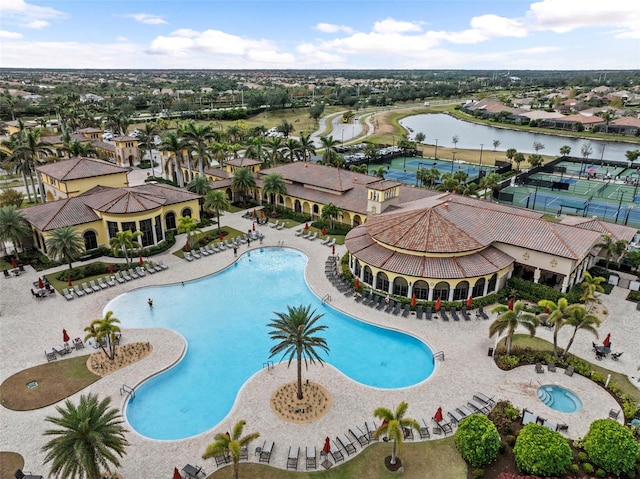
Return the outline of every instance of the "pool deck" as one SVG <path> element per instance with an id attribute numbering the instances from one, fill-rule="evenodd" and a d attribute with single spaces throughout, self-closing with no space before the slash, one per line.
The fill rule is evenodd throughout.
<path id="1" fill-rule="evenodd" d="M 427 343 L 434 352 L 444 351 L 445 360 L 437 360 L 433 376 L 416 386 L 395 390 L 380 390 L 355 383 L 331 366 L 312 366 L 303 376 L 324 385 L 332 395 L 333 405 L 328 414 L 311 424 L 298 425 L 281 420 L 272 413 L 269 403 L 271 393 L 281 384 L 295 379 L 295 370 L 280 364 L 268 371 L 256 365 L 257 373 L 244 385 L 229 415 L 212 430 L 191 438 L 175 441 L 150 440 L 132 431 L 127 435 L 130 444 L 119 471 L 125 478 L 165 478 L 188 463 L 201 465 L 209 473 L 216 469 L 214 460 L 201 460 L 201 455 L 216 433 L 229 431 L 238 420 L 246 419 L 245 433 L 259 432 L 262 436 L 250 446 L 249 460 L 255 462 L 254 449 L 266 440 L 276 442 L 270 464 L 285 469 L 289 446 L 315 446 L 319 452 L 327 435 L 332 438 L 372 419 L 373 409 L 382 406 L 394 408 L 402 401 L 409 402 L 408 417 L 426 420 L 432 427 L 431 418 L 439 406 L 445 412 L 468 402 L 476 391 L 497 399 L 505 399 L 553 422 L 565 422 L 569 427 L 567 437 L 582 437 L 593 420 L 607 417 L 609 410 L 619 406 L 606 391 L 579 375 L 566 376 L 561 368 L 554 373 L 536 374 L 533 366 L 521 367 L 509 372 L 500 371 L 487 354 L 488 348 L 495 346 L 495 339 L 488 337 L 489 320 L 451 322 L 418 320 L 413 315 L 404 318 L 366 307 L 339 293 L 324 276 L 324 263 L 332 251 L 318 240 L 311 242 L 295 236 L 294 229 L 278 230 L 263 226 L 259 229 L 265 234 L 264 244 L 243 245 L 239 252 L 281 244 L 304 252 L 310 258 L 305 273 L 307 282 L 318 296 L 331 295 L 331 306 L 368 322 L 410 333 Z M 70 301 L 59 295 L 38 300 L 31 296 L 30 288 L 39 275 L 30 268 L 20 277 L 1 280 L 0 319 L 0 381 L 26 368 L 45 363 L 44 349 L 61 344 L 61 332 L 64 327 L 72 337 L 84 336 L 83 329 L 93 319 L 102 317 L 102 309 L 113 298 L 134 288 L 192 280 L 218 271 L 234 262 L 233 251 L 227 251 L 189 263 L 169 253 L 161 256 L 170 269 Z M 616 287 L 603 301 L 609 314 L 600 328 L 600 341 L 584 332 L 578 333 L 570 352 L 593 361 L 591 341 L 600 342 L 608 332 L 612 335 L 613 351 L 625 351 L 619 361 L 604 359 L 602 366 L 632 377 L 639 376 L 640 350 L 637 346 L 640 315 L 633 304 L 624 300 L 627 291 Z M 123 407 L 127 398 L 119 393 L 123 384 L 134 387 L 146 378 L 178 361 L 185 347 L 182 337 L 167 329 L 144 330 L 123 330 L 123 342 L 150 341 L 154 349 L 148 358 L 101 379 L 83 391 L 111 397 L 116 407 Z M 49 472 L 41 448 L 46 441 L 42 433 L 49 426 L 43 418 L 56 414 L 54 405 L 36 411 L 16 412 L 0 407 L 0 450 L 19 452 L 25 459 L 25 469 L 45 475 Z M 537 399 L 536 390 L 542 384 L 558 384 L 576 393 L 584 404 L 580 412 L 567 414 L 551 410 Z M 253 224 L 237 213 L 221 217 L 222 223 L 245 232 Z M 571 332 L 567 327 L 560 332 L 559 345 L 566 345 Z M 551 331 L 539 327 L 536 335 L 552 341 Z M 95 351 L 88 347 L 71 355 L 86 354 Z M 298 462 L 300 471 L 305 467 L 303 451 Z M 342 255 L 346 250 L 340 245 L 335 252 Z M 185 242 L 180 236 L 174 250 Z M 79 392 L 70 398 L 78 400 Z"/>

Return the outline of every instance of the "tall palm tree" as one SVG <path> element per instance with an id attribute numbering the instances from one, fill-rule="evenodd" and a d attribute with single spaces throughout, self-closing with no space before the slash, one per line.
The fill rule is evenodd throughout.
<path id="1" fill-rule="evenodd" d="M 591 311 L 593 304 L 600 303 L 600 298 L 594 293 L 604 293 L 605 290 L 601 284 L 607 280 L 603 277 L 598 276 L 594 278 L 589 272 L 585 271 L 583 275 L 582 283 L 580 285 L 583 291 L 580 300 L 588 304 L 588 311 Z"/>
<path id="2" fill-rule="evenodd" d="M 45 243 L 47 248 L 47 252 L 54 258 L 60 258 L 69 264 L 69 269 L 72 269 L 72 262 L 76 260 L 82 255 L 85 250 L 84 240 L 80 232 L 69 226 L 54 229 L 47 238 Z"/>
<path id="3" fill-rule="evenodd" d="M 254 176 L 252 170 L 248 168 L 237 168 L 233 173 L 231 185 L 233 192 L 240 192 L 242 196 L 242 202 L 246 201 L 247 194 L 255 188 L 256 184 Z"/>
<path id="4" fill-rule="evenodd" d="M 265 141 L 264 137 L 260 135 L 251 138 L 248 143 L 248 146 L 245 152 L 246 157 L 260 161 L 264 160 L 267 153 L 264 148 Z"/>
<path id="5" fill-rule="evenodd" d="M 339 143 L 336 139 L 335 141 L 332 136 L 324 136 L 320 138 L 321 144 L 321 148 L 324 150 L 322 159 L 324 164 L 338 166 L 340 155 L 337 150 Z"/>
<path id="6" fill-rule="evenodd" d="M 578 331 L 579 330 L 583 330 L 591 333 L 598 337 L 597 327 L 601 324 L 601 320 L 596 314 L 588 313 L 585 306 L 581 304 L 573 304 L 568 309 L 569 316 L 566 322 L 567 326 L 573 326 L 574 329 L 571 337 L 564 351 L 563 356 L 566 357 L 571 346 Z"/>
<path id="7" fill-rule="evenodd" d="M 506 340 L 507 354 L 510 354 L 512 343 L 512 339 L 516 329 L 521 326 L 528 330 L 530 336 L 534 336 L 535 334 L 538 321 L 535 315 L 524 311 L 525 305 L 522 301 L 515 301 L 512 310 L 504 305 L 498 305 L 492 309 L 492 313 L 498 313 L 498 316 L 490 326 L 489 332 L 489 336 L 500 335 L 507 330 Z"/>
<path id="8" fill-rule="evenodd" d="M 42 156 L 50 156 L 55 153 L 49 144 L 41 141 L 40 136 L 41 131 L 38 127 L 33 129 L 26 130 L 21 133 L 21 138 L 18 146 L 14 152 L 18 157 L 22 157 L 27 164 L 25 168 L 29 175 L 35 198 L 37 204 L 38 190 L 34 180 L 35 167 Z M 40 199 L 44 203 L 44 196 Z"/>
<path id="9" fill-rule="evenodd" d="M 187 237 L 187 241 L 190 247 L 194 246 L 193 238 L 196 233 L 200 234 L 202 232 L 198 227 L 198 221 L 190 216 L 184 216 L 179 219 L 177 231 L 179 234 L 186 233 Z"/>
<path id="10" fill-rule="evenodd" d="M 278 162 L 282 157 L 282 152 L 281 150 L 283 146 L 283 139 L 280 137 L 272 137 L 266 142 L 270 150 L 268 154 L 268 159 L 271 167 L 276 167 Z"/>
<path id="11" fill-rule="evenodd" d="M 616 255 L 617 256 L 621 255 L 626 249 L 627 243 L 623 240 L 614 241 L 609 234 L 602 234 L 601 236 L 603 241 L 595 245 L 595 247 L 600 247 L 605 254 L 606 264 L 606 268 L 609 269 L 610 261 L 612 256 Z"/>
<path id="12" fill-rule="evenodd" d="M 187 190 L 194 193 L 201 195 L 205 195 L 212 189 L 209 180 L 205 177 L 197 176 L 190 181 L 187 185 Z"/>
<path id="13" fill-rule="evenodd" d="M 545 312 L 537 316 L 539 320 L 545 320 L 553 326 L 554 357 L 558 357 L 558 335 L 559 331 L 566 323 L 569 316 L 569 312 L 568 310 L 569 304 L 566 298 L 560 298 L 557 303 L 550 300 L 539 300 L 538 305 L 545 308 Z"/>
<path id="14" fill-rule="evenodd" d="M 64 407 L 56 406 L 58 417 L 48 416 L 44 420 L 55 425 L 57 429 L 49 429 L 44 432 L 45 436 L 53 437 L 41 448 L 46 454 L 44 462 L 51 463 L 51 473 L 64 479 L 73 478 L 99 479 L 112 467 L 120 467 L 120 460 L 126 453 L 125 449 L 129 444 L 125 437 L 127 431 L 124 427 L 124 422 L 117 408 L 111 408 L 111 398 L 107 397 L 100 401 L 96 395 L 90 394 L 86 396 L 82 394 L 76 407 L 70 400 L 65 400 Z"/>
<path id="15" fill-rule="evenodd" d="M 342 211 L 342 209 L 332 203 L 327 203 L 329 204 L 324 205 L 321 212 L 321 217 L 325 220 L 329 220 L 333 229 L 335 221 Z"/>
<path id="16" fill-rule="evenodd" d="M 184 181 L 181 169 L 181 166 L 183 161 L 182 154 L 185 144 L 183 140 L 175 132 L 168 132 L 162 139 L 159 149 L 167 152 L 173 154 L 172 162 L 173 161 L 175 179 L 180 187 L 184 187 Z"/>
<path id="17" fill-rule="evenodd" d="M 287 192 L 286 184 L 283 177 L 278 173 L 273 172 L 268 174 L 263 177 L 262 188 L 263 194 L 268 196 L 273 206 L 273 211 L 274 213 L 276 208 L 277 202 L 277 196 L 286 194 Z"/>
<path id="18" fill-rule="evenodd" d="M 63 151 L 66 153 L 68 158 L 77 157 L 97 157 L 98 153 L 96 149 L 90 142 L 86 141 L 81 142 L 74 140 L 67 146 L 63 147 Z"/>
<path id="19" fill-rule="evenodd" d="M 214 190 L 207 193 L 204 199 L 204 208 L 209 211 L 213 212 L 217 217 L 218 228 L 218 232 L 220 232 L 220 215 L 221 211 L 228 211 L 231 205 L 226 195 L 223 191 L 219 190 Z"/>
<path id="20" fill-rule="evenodd" d="M 116 345 L 117 347 L 116 333 L 120 333 L 120 329 L 118 325 L 120 322 L 118 318 L 114 317 L 112 311 L 107 311 L 104 318 L 95 319 L 83 330 L 87 333 L 85 336 L 85 342 L 92 338 L 102 350 L 109 360 L 113 361 L 115 357 Z"/>
<path id="21" fill-rule="evenodd" d="M 241 452 L 243 448 L 248 448 L 249 443 L 261 436 L 256 432 L 249 434 L 243 436 L 243 429 L 246 424 L 246 420 L 241 420 L 234 426 L 231 434 L 227 433 L 223 434 L 216 434 L 214 438 L 215 442 L 208 445 L 202 457 L 204 459 L 222 455 L 231 455 L 232 463 L 232 475 L 233 479 L 238 479 L 239 463 Z"/>
<path id="22" fill-rule="evenodd" d="M 563 145 L 560 149 L 559 151 L 561 156 L 567 156 L 569 155 L 571 151 L 571 147 L 567 145 Z"/>
<path id="23" fill-rule="evenodd" d="M 293 138 L 290 138 L 286 141 L 285 146 L 287 153 L 286 159 L 287 157 L 290 162 L 295 162 L 298 156 L 300 145 L 299 141 Z"/>
<path id="24" fill-rule="evenodd" d="M 142 154 L 143 158 L 148 151 L 150 157 L 149 159 L 151 163 L 152 176 L 155 176 L 154 165 L 153 156 L 152 158 L 151 152 L 156 145 L 155 138 L 158 133 L 159 129 L 157 124 L 153 122 L 146 122 L 143 127 L 138 138 L 138 146 Z"/>
<path id="25" fill-rule="evenodd" d="M 22 245 L 23 241 L 31 235 L 31 228 L 20 210 L 16 207 L 12 205 L 8 205 L 0 208 L 0 242 L 10 241 L 13 244 L 15 257 L 19 257 L 18 251 L 18 247 Z"/>
<path id="26" fill-rule="evenodd" d="M 378 438 L 381 436 L 385 436 L 392 441 L 392 453 L 390 463 L 396 465 L 396 455 L 403 442 L 405 429 L 412 428 L 417 431 L 421 430 L 419 424 L 413 419 L 404 417 L 408 408 L 408 404 L 403 401 L 398 406 L 394 412 L 387 408 L 381 407 L 377 408 L 374 412 L 374 417 L 381 419 L 381 424 L 374 433 L 374 437 Z"/>
<path id="27" fill-rule="evenodd" d="M 135 239 L 142 236 L 142 232 L 135 232 L 128 230 L 119 231 L 116 236 L 110 239 L 110 245 L 114 254 L 119 250 L 123 251 L 127 265 L 132 264 L 128 253 L 136 249 L 142 248 L 141 247 L 140 243 Z"/>
<path id="28" fill-rule="evenodd" d="M 311 160 L 311 156 L 316 154 L 315 146 L 310 134 L 301 133 L 299 141 L 300 144 L 299 148 L 302 154 L 303 161 L 307 162 Z"/>
<path id="29" fill-rule="evenodd" d="M 315 364 L 316 359 L 323 366 L 323 361 L 318 351 L 330 352 L 324 337 L 315 335 L 325 330 L 328 326 L 315 324 L 324 314 L 316 315 L 316 311 L 310 312 L 311 305 L 301 306 L 295 307 L 287 306 L 288 313 L 273 312 L 278 317 L 266 326 L 272 328 L 269 334 L 272 339 L 279 342 L 270 349 L 270 357 L 282 353 L 283 357 L 288 356 L 288 367 L 295 357 L 297 364 L 297 396 L 299 400 L 303 398 L 302 385 L 302 360 L 304 359 L 306 368 L 308 368 L 308 362 Z"/>
<path id="30" fill-rule="evenodd" d="M 181 131 L 181 135 L 186 141 L 186 143 L 191 153 L 198 152 L 198 169 L 200 176 L 204 177 L 204 165 L 206 157 L 202 154 L 208 149 L 210 143 L 214 137 L 213 131 L 211 125 L 207 124 L 197 124 L 193 122 L 188 122 Z"/>

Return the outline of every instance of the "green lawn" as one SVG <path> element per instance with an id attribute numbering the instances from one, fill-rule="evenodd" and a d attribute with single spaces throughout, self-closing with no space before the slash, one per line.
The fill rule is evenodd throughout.
<path id="1" fill-rule="evenodd" d="M 318 463 L 319 471 L 315 472 L 305 472 L 304 448 L 302 446 L 298 464 L 300 470 L 296 472 L 278 469 L 265 465 L 254 463 L 241 463 L 239 467 L 239 477 L 244 478 L 279 479 L 380 479 L 403 477 L 403 479 L 467 479 L 467 466 L 456 449 L 453 438 L 449 437 L 445 439 L 403 444 L 402 448 L 398 456 L 402 460 L 404 472 L 400 474 L 387 471 L 383 459 L 391 453 L 391 444 L 381 442 L 369 446 L 354 458 L 330 469 L 324 471 Z M 207 479 L 227 479 L 232 477 L 231 467 L 225 467 L 209 475 Z M 214 468 L 215 464 L 211 461 L 203 463 L 205 470 Z M 281 453 L 285 453 L 284 449 L 289 446 L 276 444 L 282 448 Z"/>

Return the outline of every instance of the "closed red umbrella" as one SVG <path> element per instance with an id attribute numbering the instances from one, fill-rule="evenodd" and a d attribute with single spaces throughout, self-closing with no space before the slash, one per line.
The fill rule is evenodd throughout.
<path id="1" fill-rule="evenodd" d="M 509 310 L 513 310 L 514 306 L 514 299 L 512 298 L 510 298 L 508 304 L 508 308 Z"/>
<path id="2" fill-rule="evenodd" d="M 68 275 L 67 280 L 68 286 L 71 287 L 72 285 L 72 279 L 70 275 Z"/>
<path id="3" fill-rule="evenodd" d="M 256 222 L 252 223 L 252 231 L 256 232 L 255 231 L 255 223 Z"/>
<path id="4" fill-rule="evenodd" d="M 260 218 L 263 219 L 265 218 L 264 212 L 262 209 L 260 212 Z"/>
<path id="5" fill-rule="evenodd" d="M 326 236 L 327 233 L 326 228 L 327 227 L 323 227 L 322 230 L 322 235 L 325 236 Z"/>
<path id="6" fill-rule="evenodd" d="M 470 295 L 467 300 L 466 305 L 468 307 L 472 307 L 472 296 Z"/>
<path id="7" fill-rule="evenodd" d="M 223 232 L 220 232 L 218 237 L 220 241 L 223 241 L 224 237 L 225 236 L 221 233 Z"/>
<path id="8" fill-rule="evenodd" d="M 605 347 L 609 347 L 611 342 L 610 339 L 611 334 L 609 333 L 608 333 L 603 342 L 603 344 Z"/>
<path id="9" fill-rule="evenodd" d="M 307 230 L 309 229 L 309 224 L 307 223 L 305 223 L 305 225 L 304 229 Z"/>
<path id="10" fill-rule="evenodd" d="M 14 269 L 18 268 L 18 265 L 15 258 L 13 256 L 11 259 L 11 264 Z"/>
<path id="11" fill-rule="evenodd" d="M 354 287 L 355 287 L 356 290 L 359 290 L 360 288 L 360 282 L 358 278 L 356 278 Z"/>
<path id="12" fill-rule="evenodd" d="M 41 277 L 39 277 L 38 280 L 38 288 L 40 289 L 44 289 L 44 283 Z"/>
<path id="13" fill-rule="evenodd" d="M 142 255 L 140 255 L 139 258 L 139 262 L 140 266 L 143 266 L 144 265 L 144 261 Z"/>
<path id="14" fill-rule="evenodd" d="M 412 294 L 411 303 L 409 304 L 413 307 L 417 306 L 416 305 L 416 295 L 414 294 Z"/>
<path id="15" fill-rule="evenodd" d="M 335 255 L 335 245 L 332 245 L 332 255 Z"/>
<path id="16" fill-rule="evenodd" d="M 436 412 L 434 416 L 434 420 L 437 422 L 442 422 L 443 420 L 443 416 L 442 409 L 443 408 L 439 407 Z"/>
<path id="17" fill-rule="evenodd" d="M 325 441 L 322 450 L 325 455 L 327 455 L 330 453 L 331 449 L 330 442 L 330 438 L 326 436 Z"/>
<path id="18" fill-rule="evenodd" d="M 62 330 L 63 336 L 63 341 L 64 343 L 68 343 L 70 340 L 70 338 L 68 334 L 66 329 L 64 329 Z"/>
<path id="19" fill-rule="evenodd" d="M 110 275 L 113 275 L 114 271 L 114 268 L 113 264 L 110 264 L 109 267 L 109 271 Z"/>
<path id="20" fill-rule="evenodd" d="M 254 207 L 253 213 L 253 217 L 257 217 L 257 213 L 255 208 Z"/>
<path id="21" fill-rule="evenodd" d="M 190 250 L 190 246 L 188 242 L 187 241 L 185 245 L 185 249 L 188 253 Z"/>
<path id="22" fill-rule="evenodd" d="M 183 479 L 180 473 L 176 467 L 174 467 L 173 478 L 174 479 Z"/>
<path id="23" fill-rule="evenodd" d="M 435 303 L 435 310 L 438 312 L 441 306 L 441 301 L 440 297 L 438 297 Z"/>
<path id="24" fill-rule="evenodd" d="M 544 314 L 549 314 L 550 312 L 549 308 L 547 306 L 544 311 Z"/>

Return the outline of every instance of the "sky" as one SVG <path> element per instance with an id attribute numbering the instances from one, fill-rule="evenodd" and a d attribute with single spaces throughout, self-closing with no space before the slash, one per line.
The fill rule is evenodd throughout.
<path id="1" fill-rule="evenodd" d="M 640 69 L 640 2 L 636 0 L 546 0 L 537 1 L 505 0 L 494 1 L 474 0 L 283 0 L 182 0 L 106 1 L 96 0 L 0 0 L 0 66 L 6 68 L 189 69 L 458 69 L 545 70 Z"/>

